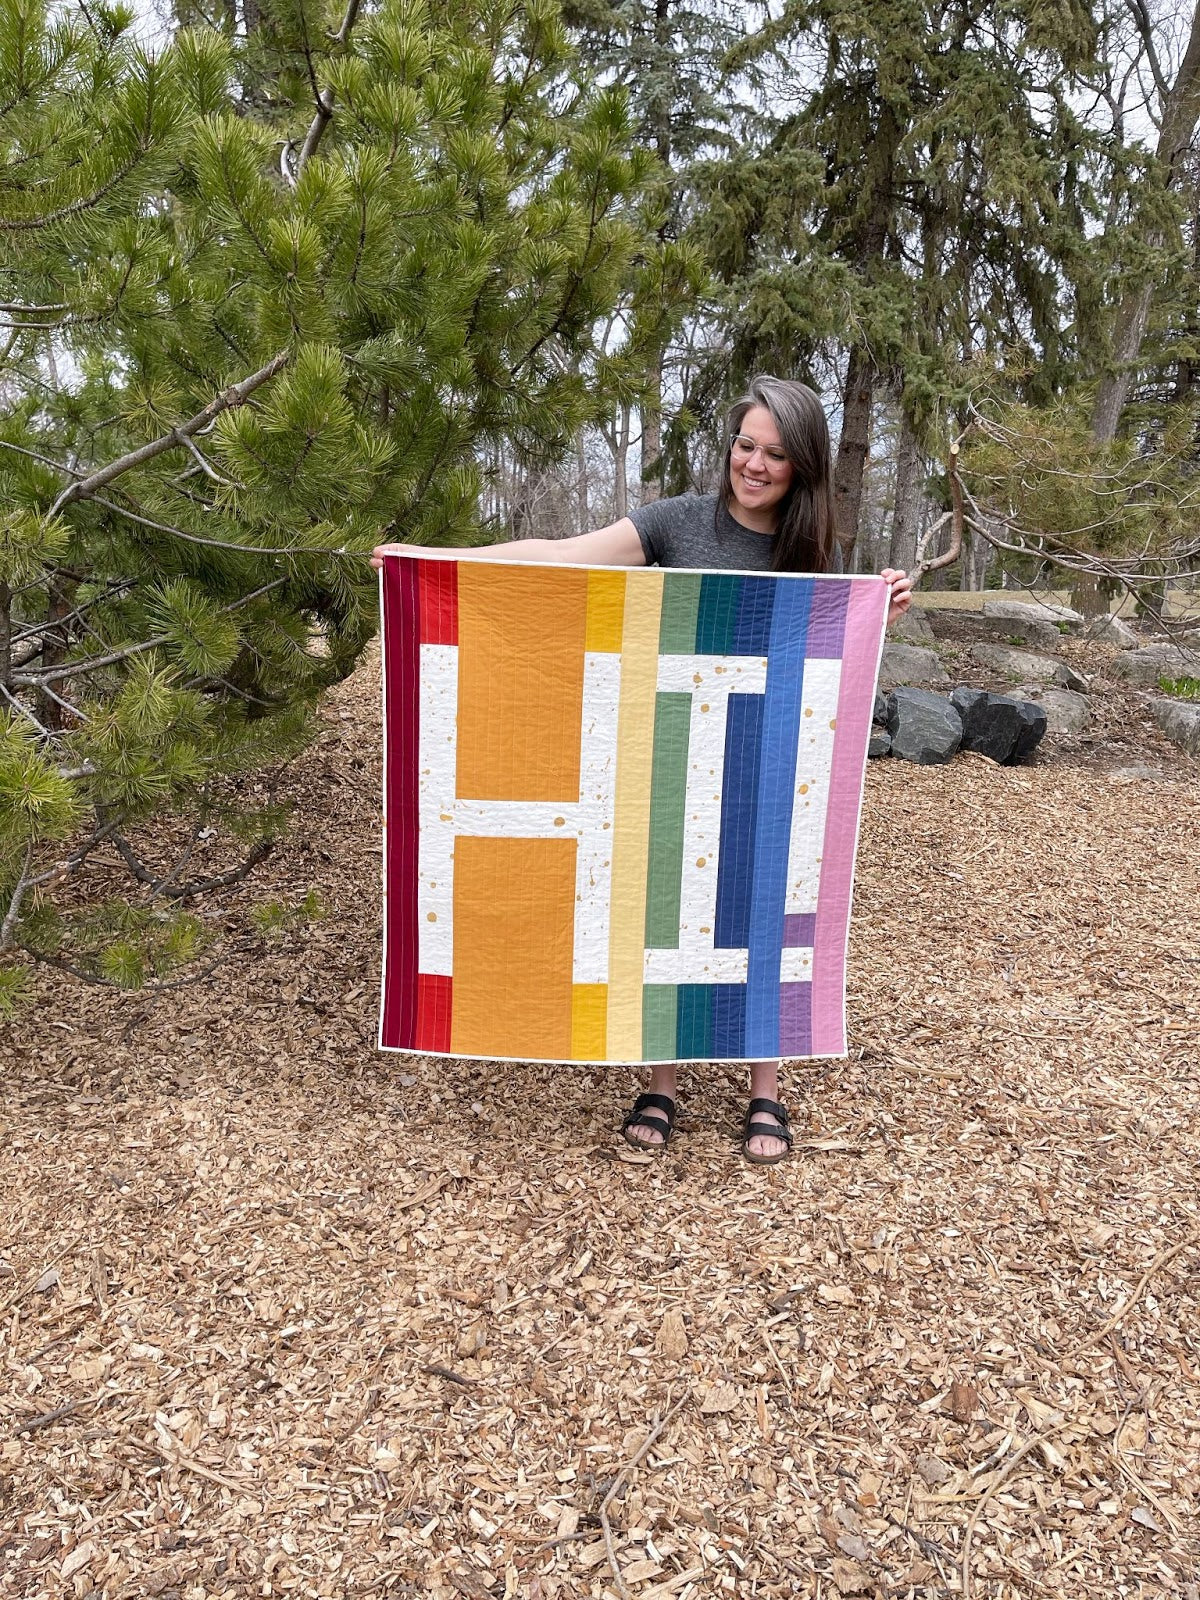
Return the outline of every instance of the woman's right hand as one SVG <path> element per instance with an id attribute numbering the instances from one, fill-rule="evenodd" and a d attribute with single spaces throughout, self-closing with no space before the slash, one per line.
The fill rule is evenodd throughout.
<path id="1" fill-rule="evenodd" d="M 370 556 L 370 563 L 373 569 L 377 572 L 381 571 L 383 566 L 383 558 L 387 555 L 395 555 L 404 553 L 406 549 L 412 549 L 401 544 L 384 544 L 375 547 Z"/>

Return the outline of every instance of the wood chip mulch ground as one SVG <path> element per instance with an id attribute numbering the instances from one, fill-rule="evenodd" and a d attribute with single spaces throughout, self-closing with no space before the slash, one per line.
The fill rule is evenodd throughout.
<path id="1" fill-rule="evenodd" d="M 378 685 L 367 666 L 331 702 L 324 736 L 287 779 L 300 816 L 286 845 L 213 915 L 243 938 L 236 957 L 194 988 L 121 996 L 39 974 L 36 1001 L 0 1039 L 0 1595 L 188 1600 L 260 1596 L 598 1597 L 739 1596 L 1190 1597 L 1200 1594 L 1200 1208 L 1197 1200 L 1200 805 L 1196 766 L 1159 741 L 1139 700 L 1118 718 L 1133 756 L 1163 776 L 1116 782 L 1087 742 L 1059 741 L 1033 767 L 1011 770 L 968 756 L 936 770 L 883 761 L 870 768 L 852 954 L 851 1059 L 791 1066 L 786 1077 L 800 1148 L 783 1167 L 749 1169 L 731 1140 L 746 1094 L 740 1073 L 718 1065 L 685 1077 L 682 1128 L 662 1160 L 627 1151 L 613 1132 L 636 1087 L 632 1072 L 441 1064 L 376 1054 Z M 256 897 L 294 908 L 315 887 L 326 912 L 252 936 L 244 907 Z"/>

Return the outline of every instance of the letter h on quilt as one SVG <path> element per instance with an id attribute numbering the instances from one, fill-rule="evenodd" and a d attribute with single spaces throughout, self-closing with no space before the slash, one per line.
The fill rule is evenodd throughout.
<path id="1" fill-rule="evenodd" d="M 865 764 L 888 595 L 882 579 L 586 568 L 403 555 L 386 558 L 382 575 L 385 733 L 384 955 L 380 1047 L 475 1058 L 619 1062 L 845 1055 L 845 955 Z"/>

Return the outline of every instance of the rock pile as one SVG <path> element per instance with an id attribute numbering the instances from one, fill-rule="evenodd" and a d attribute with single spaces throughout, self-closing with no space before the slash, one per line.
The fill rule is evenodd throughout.
<path id="1" fill-rule="evenodd" d="M 1036 703 L 960 685 L 947 697 L 922 688 L 900 687 L 885 696 L 877 694 L 869 756 L 877 757 L 890 754 L 922 765 L 948 762 L 959 749 L 981 753 L 1002 764 L 1016 764 L 1027 759 L 1047 730 L 1047 711 Z"/>
<path id="2" fill-rule="evenodd" d="M 875 719 L 869 753 L 874 758 L 890 753 L 924 765 L 948 761 L 959 748 L 977 751 L 1007 765 L 1027 759 L 1044 734 L 1079 735 L 1093 720 L 1090 680 L 1053 652 L 1064 634 L 1118 649 L 1098 659 L 1094 670 L 1101 679 L 1112 677 L 1135 689 L 1156 691 L 1171 680 L 1200 679 L 1200 631 L 1153 641 L 1119 617 L 1083 618 L 1077 611 L 1050 603 L 1029 603 L 999 596 L 984 598 L 981 611 L 930 607 L 912 611 L 897 625 L 883 651 Z M 1154 699 L 1153 714 L 1162 733 L 1192 755 L 1200 756 L 1200 703 Z M 943 641 L 968 650 L 972 661 L 988 676 L 1012 683 L 1011 691 L 998 695 L 963 686 L 950 690 L 951 679 L 941 658 Z"/>

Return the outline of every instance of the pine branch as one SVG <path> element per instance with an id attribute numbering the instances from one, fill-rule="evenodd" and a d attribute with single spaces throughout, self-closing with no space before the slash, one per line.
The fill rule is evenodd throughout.
<path id="1" fill-rule="evenodd" d="M 13 946 L 38 963 L 66 973 L 93 986 L 113 989 L 129 992 L 127 986 L 96 975 L 60 957 L 49 955 L 17 940 Z M 230 951 L 222 955 L 195 974 L 183 978 L 140 985 L 136 991 L 139 995 L 154 994 L 191 986 L 202 981 L 233 957 L 234 952 Z"/>
<path id="2" fill-rule="evenodd" d="M 50 509 L 49 516 L 53 516 L 75 501 L 93 496 L 96 492 L 127 471 L 143 465 L 169 450 L 185 444 L 186 439 L 208 427 L 220 414 L 243 404 L 252 393 L 275 376 L 289 361 L 289 352 L 282 351 L 260 370 L 227 389 L 193 417 L 163 435 L 69 485 L 59 495 Z"/>
<path id="3" fill-rule="evenodd" d="M 152 873 L 148 870 L 121 833 L 115 832 L 112 836 L 112 840 L 125 863 L 136 880 L 143 885 L 155 887 L 157 882 Z"/>
<path id="4" fill-rule="evenodd" d="M 117 817 L 98 827 L 89 838 L 70 855 L 50 868 L 28 880 L 27 888 L 38 887 L 59 882 L 70 875 L 101 843 L 105 842 L 120 825 L 122 818 Z"/>
<path id="5" fill-rule="evenodd" d="M 171 635 L 165 633 L 106 655 L 30 673 L 14 674 L 12 682 L 43 689 L 49 683 L 92 672 L 170 642 Z M 222 608 L 216 615 L 226 615 L 281 586 L 289 580 L 285 577 L 280 577 Z"/>
<path id="6" fill-rule="evenodd" d="M 291 556 L 304 554 L 360 558 L 360 552 L 348 551 L 344 548 L 296 546 L 278 547 L 247 545 L 196 534 L 155 520 L 121 506 L 99 495 L 92 496 L 96 503 L 136 523 L 173 536 L 190 543 L 253 555 Z"/>
<path id="7" fill-rule="evenodd" d="M 55 738 L 55 734 L 41 723 L 28 707 L 12 694 L 4 684 L 0 682 L 0 691 L 14 708 L 19 713 L 29 720 L 37 730 L 40 736 L 51 742 Z"/>
<path id="8" fill-rule="evenodd" d="M 0 216 L 0 230 L 9 232 L 39 230 L 95 207 L 137 167 L 145 152 L 139 151 L 104 184 L 90 194 L 56 211 L 35 218 L 19 219 L 7 219 Z"/>

